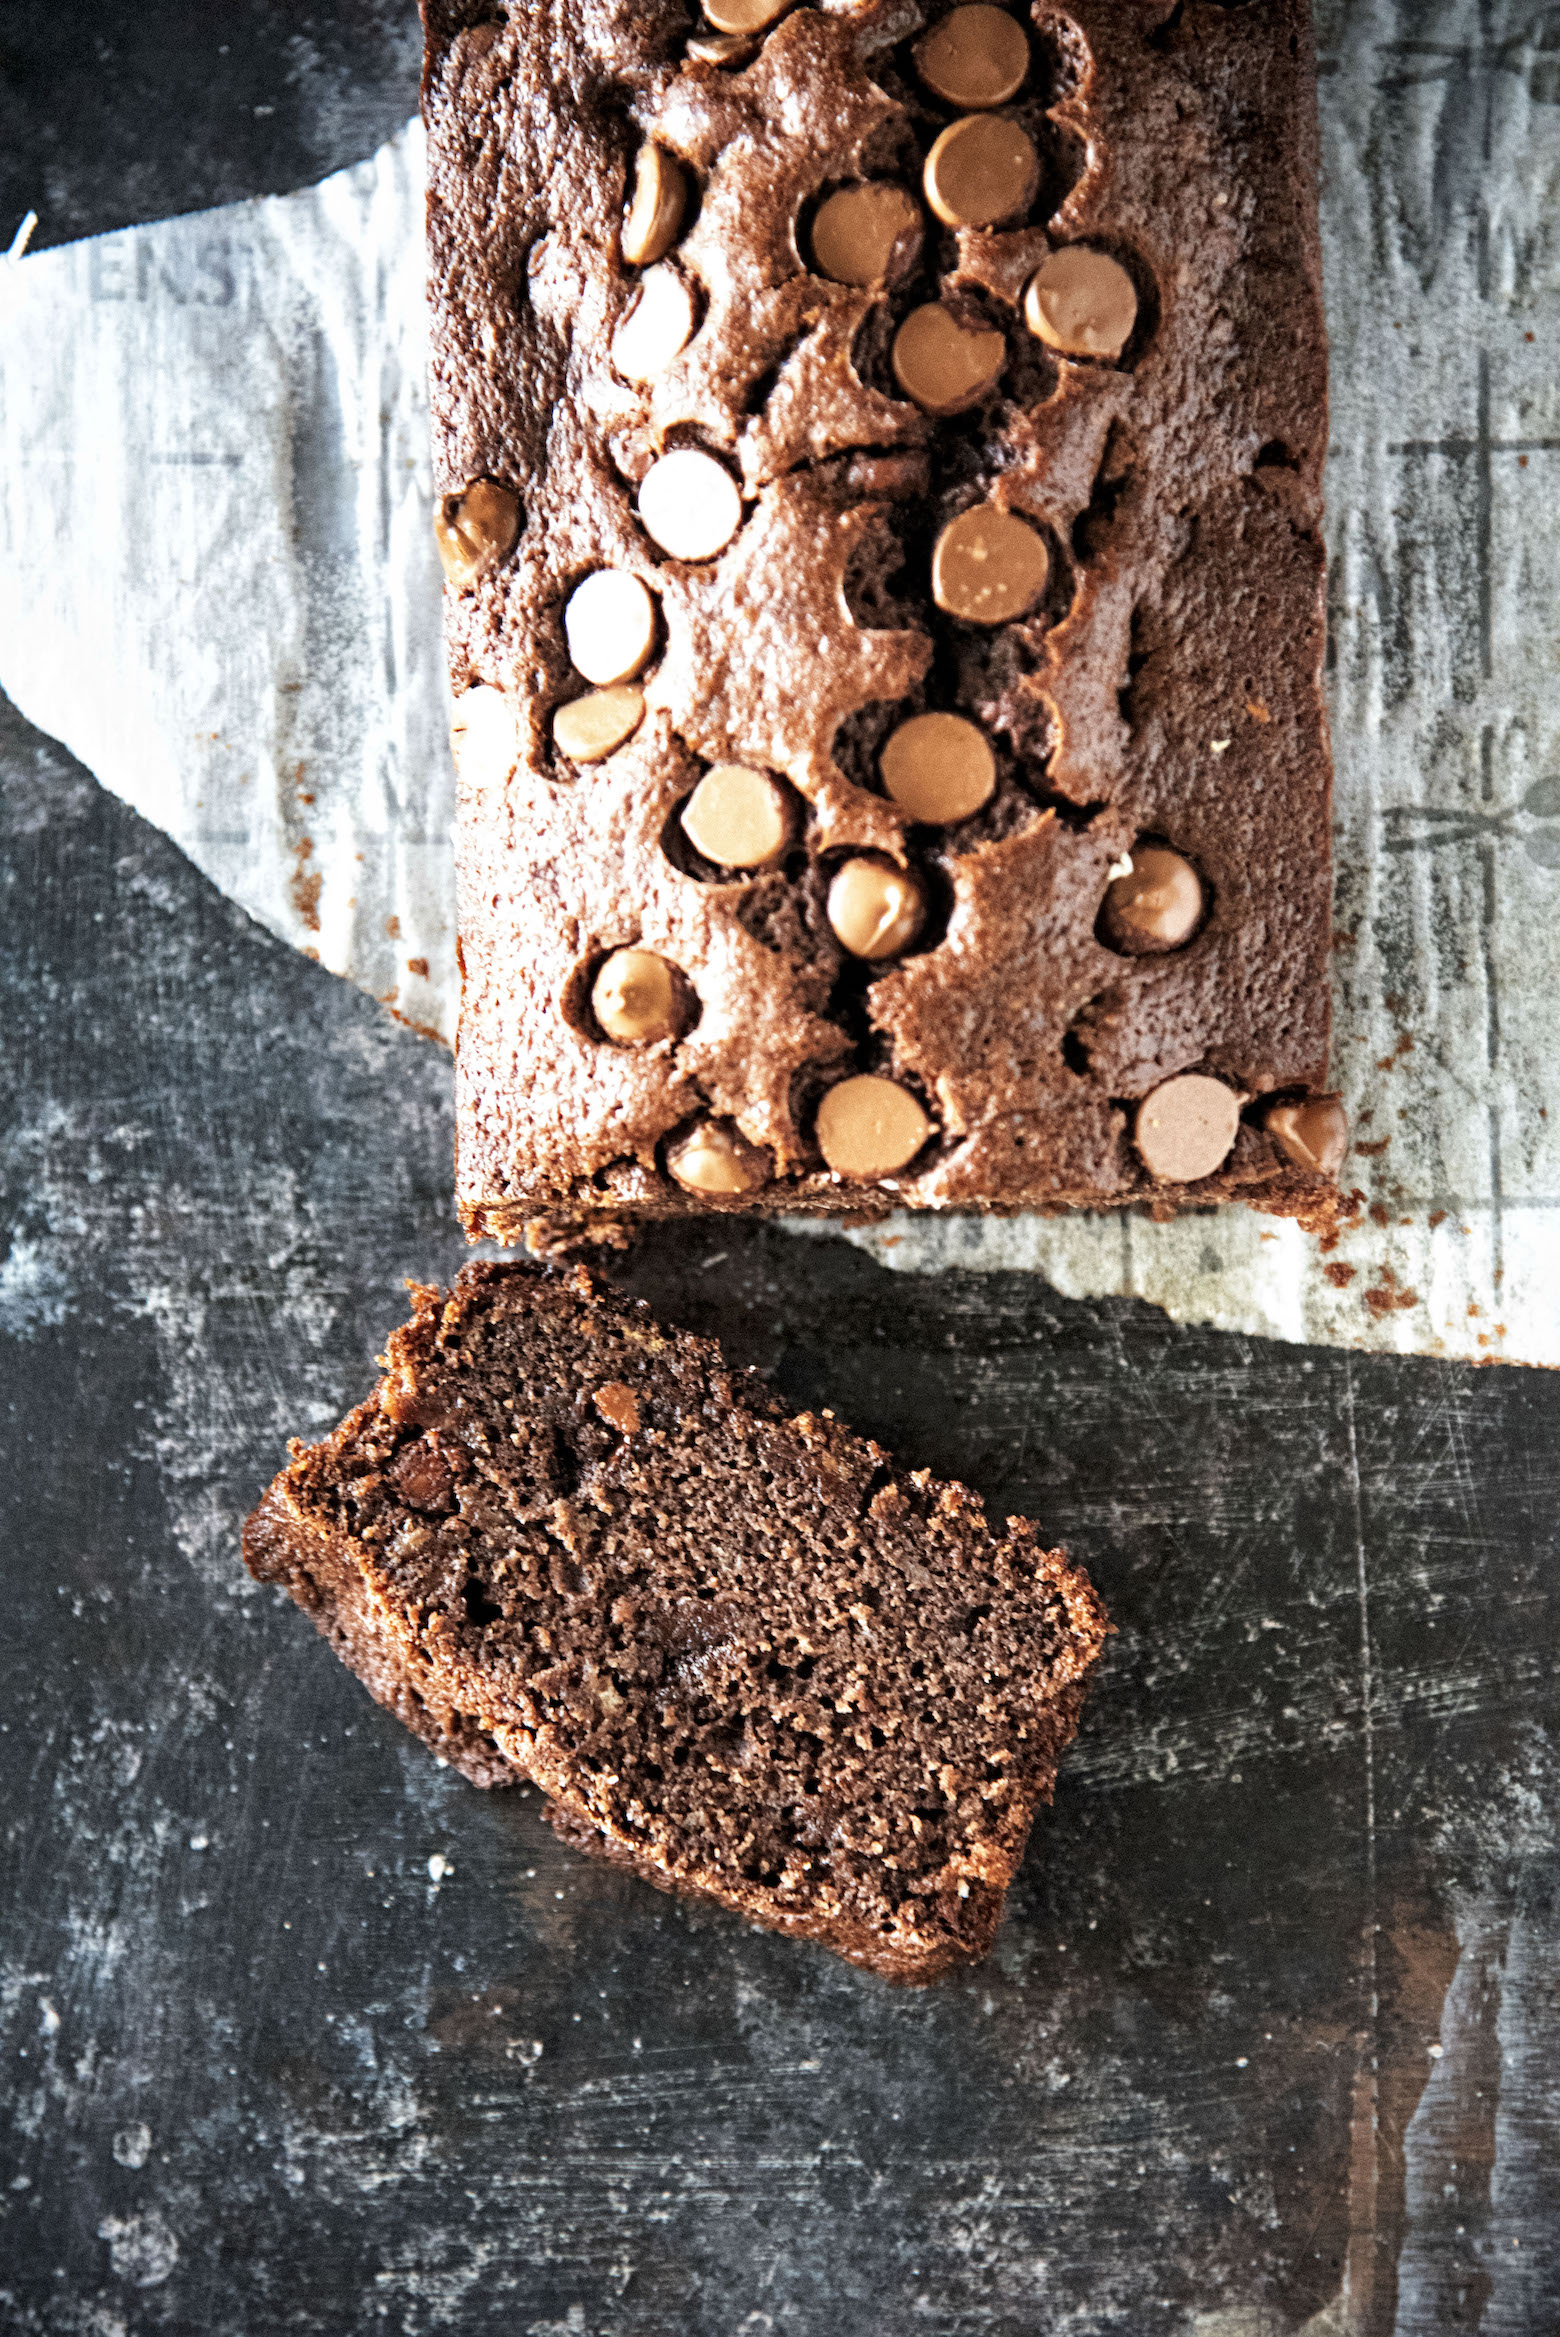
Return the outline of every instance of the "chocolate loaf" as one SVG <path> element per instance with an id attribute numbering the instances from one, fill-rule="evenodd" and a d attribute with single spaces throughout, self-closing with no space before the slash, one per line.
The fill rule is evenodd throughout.
<path id="1" fill-rule="evenodd" d="M 1058 1209 L 1145 1201 L 1160 1211 L 1241 1194 L 1271 1209 L 1324 1213 L 1347 1130 L 1327 1095 L 1330 767 L 1321 695 L 1326 353 L 1319 291 L 1313 58 L 1306 0 L 1084 0 L 1012 10 L 887 0 L 719 0 L 703 20 L 675 0 L 425 0 L 435 450 L 460 789 L 459 1207 L 471 1232 L 514 1240 L 529 1220 L 716 1210 Z"/>
<path id="2" fill-rule="evenodd" d="M 917 1983 L 985 1952 L 1108 1627 L 1089 1583 L 1020 1519 L 995 1532 L 968 1489 L 904 1471 L 826 1414 L 792 1418 L 755 1378 L 737 1379 L 711 1342 L 668 1332 L 577 1270 L 473 1264 L 448 1295 L 418 1289 L 414 1319 L 392 1337 L 380 1387 L 327 1441 L 294 1455 L 245 1528 L 245 1560 L 259 1580 L 284 1583 L 374 1695 L 480 1786 L 534 1779 L 563 1838 L 661 1886 L 715 1900 L 756 1923 L 822 1944 L 889 1979 Z"/>

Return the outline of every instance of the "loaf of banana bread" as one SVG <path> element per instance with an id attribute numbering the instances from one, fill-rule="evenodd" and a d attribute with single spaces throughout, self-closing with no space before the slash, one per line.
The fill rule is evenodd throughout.
<path id="1" fill-rule="evenodd" d="M 1050 1210 L 1145 1201 L 1160 1212 L 1236 1194 L 1280 1210 L 1324 1212 L 1348 1132 L 1327 1093 L 1330 766 L 1321 694 L 1326 353 L 1319 287 L 1313 55 L 1306 0 L 1035 0 L 1031 8 L 899 0 L 713 0 L 700 18 L 679 0 L 425 0 L 435 450 L 460 795 L 458 1201 L 470 1230 L 510 1241 L 533 1219 L 712 1211 Z"/>

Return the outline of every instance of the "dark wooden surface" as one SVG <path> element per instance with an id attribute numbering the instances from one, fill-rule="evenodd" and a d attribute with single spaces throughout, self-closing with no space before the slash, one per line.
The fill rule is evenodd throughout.
<path id="1" fill-rule="evenodd" d="M 632 1289 L 921 1461 L 1041 1517 L 1095 1572 L 1120 1631 L 988 1968 L 914 1995 L 659 1896 L 556 1847 L 529 1796 L 482 1796 L 432 1764 L 237 1563 L 237 1524 L 294 1431 L 321 1426 L 362 1393 L 404 1277 L 454 1268 L 447 1060 L 256 929 L 64 755 L 0 705 L 0 976 L 4 997 L 4 1629 L 0 1636 L 0 2329 L 88 2337 L 447 2330 L 505 2337 L 1147 2337 L 1374 2337 L 1560 2329 L 1560 1926 L 1554 1663 L 1560 1386 L 1552 1376 L 1310 1352 L 1170 1327 L 1144 1306 L 1067 1303 L 1022 1277 L 892 1278 L 841 1243 L 735 1229 L 656 1232 L 619 1269 Z M 371 149 L 411 108 L 416 30 L 397 0 L 180 0 L 85 12 L 14 0 L 0 19 L 0 241 L 36 203 L 43 242 L 309 178 Z"/>

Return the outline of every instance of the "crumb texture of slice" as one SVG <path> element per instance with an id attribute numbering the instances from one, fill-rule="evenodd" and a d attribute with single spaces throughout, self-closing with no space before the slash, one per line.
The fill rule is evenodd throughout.
<path id="1" fill-rule="evenodd" d="M 896 1466 L 826 1413 L 791 1416 L 754 1377 L 732 1374 L 714 1343 L 666 1331 L 576 1267 L 562 1273 L 520 1264 L 469 1266 L 448 1294 L 419 1288 L 413 1320 L 391 1337 L 379 1389 L 321 1445 L 299 1446 L 246 1528 L 245 1558 L 259 1579 L 284 1583 L 372 1692 L 478 1784 L 529 1778 L 549 1797 L 559 1835 L 667 1889 L 703 1897 L 897 1980 L 918 1982 L 984 1954 L 1109 1626 L 1090 1584 L 1023 1519 L 994 1532 L 973 1492 Z"/>

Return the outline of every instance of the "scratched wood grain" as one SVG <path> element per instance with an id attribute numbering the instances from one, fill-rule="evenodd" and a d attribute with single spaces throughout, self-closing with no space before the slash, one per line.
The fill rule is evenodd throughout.
<path id="1" fill-rule="evenodd" d="M 859 1252 L 748 1229 L 662 1229 L 618 1265 L 624 1285 L 921 1461 L 1040 1517 L 1094 1569 L 1120 1630 L 988 1967 L 912 1996 L 569 1857 L 525 1797 L 483 1797 L 432 1764 L 237 1564 L 236 1525 L 293 1431 L 316 1429 L 362 1392 L 405 1276 L 453 1268 L 447 1066 L 245 921 L 164 842 L 0 707 L 0 983 L 4 989 L 0 1382 L 6 1423 L 0 1703 L 0 2329 L 72 2337 L 382 2330 L 502 2337 L 1280 2337 L 1523 2337 L 1560 2327 L 1560 1868 L 1554 1660 L 1560 1505 L 1560 1385 L 1552 1376 L 1288 1349 L 1175 1328 L 1142 1305 L 1062 1302 L 1026 1276 L 890 1277 Z M 116 63 L 34 0 L 7 15 L 0 204 L 51 199 L 58 234 L 307 177 L 371 148 L 405 108 L 415 46 L 400 8 L 147 5 L 117 105 L 98 86 Z M 212 93 L 265 114 L 222 147 Z"/>

